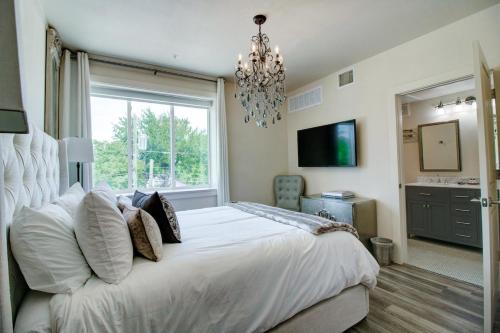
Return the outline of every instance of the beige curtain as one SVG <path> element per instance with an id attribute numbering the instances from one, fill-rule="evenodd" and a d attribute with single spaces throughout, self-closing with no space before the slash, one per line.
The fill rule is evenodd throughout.
<path id="1" fill-rule="evenodd" d="M 75 137 L 92 138 L 91 123 L 90 92 L 90 75 L 88 54 L 84 52 L 77 52 L 76 59 L 72 58 L 72 54 L 69 50 L 65 50 L 63 54 L 60 70 L 59 123 L 60 138 Z M 84 163 L 82 170 L 82 186 L 86 192 L 92 188 L 92 166 L 88 163 Z M 71 165 L 70 178 L 76 178 L 76 169 Z"/>
<path id="2" fill-rule="evenodd" d="M 216 165 L 217 171 L 217 202 L 219 206 L 224 205 L 230 201 L 229 184 L 228 159 L 227 130 L 225 101 L 224 82 L 224 78 L 218 78 L 217 83 L 216 115 L 216 153 L 217 151 L 216 157 L 217 161 Z"/>

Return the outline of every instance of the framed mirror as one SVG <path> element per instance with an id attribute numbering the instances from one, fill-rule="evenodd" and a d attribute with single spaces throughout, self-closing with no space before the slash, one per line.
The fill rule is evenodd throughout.
<path id="1" fill-rule="evenodd" d="M 59 138 L 58 127 L 58 109 L 59 87 L 59 71 L 62 52 L 61 40 L 56 30 L 50 27 L 47 29 L 46 42 L 46 55 L 45 78 L 45 107 L 44 128 L 45 132 L 55 138 Z"/>
<path id="2" fill-rule="evenodd" d="M 419 149 L 420 163 L 420 171 L 441 171 L 456 172 L 461 171 L 460 137 L 459 130 L 459 120 L 451 120 L 451 121 L 423 124 L 418 126 Z"/>

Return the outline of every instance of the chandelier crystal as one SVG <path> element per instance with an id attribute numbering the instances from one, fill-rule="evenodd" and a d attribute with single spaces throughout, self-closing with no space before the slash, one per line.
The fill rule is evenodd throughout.
<path id="1" fill-rule="evenodd" d="M 242 55 L 240 54 L 237 62 L 235 74 L 237 85 L 237 90 L 235 97 L 239 102 L 245 111 L 244 122 L 248 123 L 253 117 L 258 127 L 267 128 L 269 123 L 274 124 L 281 119 L 281 115 L 278 110 L 282 106 L 286 99 L 285 90 L 285 70 L 283 61 L 283 57 L 279 52 L 279 48 L 276 46 L 274 55 L 269 45 L 269 38 L 266 34 L 261 32 L 261 26 L 266 20 L 266 16 L 262 15 L 257 15 L 253 18 L 255 23 L 259 26 L 258 34 L 251 37 L 251 50 L 248 56 L 248 61 L 242 62 Z"/>

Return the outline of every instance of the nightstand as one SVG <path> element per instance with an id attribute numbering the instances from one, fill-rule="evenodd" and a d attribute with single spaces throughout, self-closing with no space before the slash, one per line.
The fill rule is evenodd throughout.
<path id="1" fill-rule="evenodd" d="M 370 238 L 377 236 L 377 225 L 376 200 L 372 199 L 357 197 L 343 200 L 323 197 L 319 194 L 302 196 L 300 200 L 301 212 L 309 214 L 316 214 L 323 210 L 335 218 L 336 221 L 351 224 L 356 228 L 360 237 L 360 241 L 369 249 L 371 249 Z"/>

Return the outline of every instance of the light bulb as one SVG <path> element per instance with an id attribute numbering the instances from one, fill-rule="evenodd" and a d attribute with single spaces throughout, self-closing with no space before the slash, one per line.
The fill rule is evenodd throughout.
<path id="1" fill-rule="evenodd" d="M 252 43 L 252 52 L 255 52 L 256 51 L 256 47 L 255 43 Z"/>
<path id="2" fill-rule="evenodd" d="M 279 54 L 279 48 L 277 45 L 275 48 L 275 53 L 278 54 Z"/>
<path id="3" fill-rule="evenodd" d="M 238 59 L 241 63 L 242 58 L 242 54 L 239 54 L 238 57 Z"/>
<path id="4" fill-rule="evenodd" d="M 248 69 L 248 64 L 246 61 L 244 64 L 244 68 L 245 70 Z"/>

